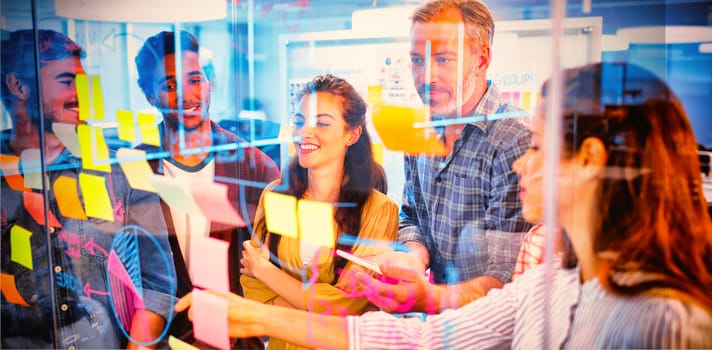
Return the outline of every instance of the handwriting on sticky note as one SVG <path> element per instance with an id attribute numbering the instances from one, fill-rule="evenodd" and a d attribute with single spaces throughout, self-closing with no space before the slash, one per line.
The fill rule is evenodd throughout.
<path id="1" fill-rule="evenodd" d="M 300 239 L 329 248 L 333 248 L 335 244 L 335 225 L 334 220 L 333 207 L 330 203 L 306 200 L 300 200 L 298 203 L 298 215 Z"/>
<path id="2" fill-rule="evenodd" d="M 228 251 L 229 243 L 225 241 L 208 237 L 200 237 L 194 236 L 190 238 L 191 252 L 190 266 L 191 278 L 195 286 L 226 292 L 230 292 L 228 280 Z"/>
<path id="3" fill-rule="evenodd" d="M 25 208 L 39 225 L 45 225 L 45 212 L 44 199 L 42 194 L 33 192 L 23 192 L 23 200 Z M 52 212 L 48 210 L 47 215 L 49 219 L 49 226 L 54 227 L 63 227 Z"/>
<path id="4" fill-rule="evenodd" d="M 150 166 L 146 160 L 146 152 L 142 150 L 131 149 L 127 148 L 120 148 L 117 152 L 116 157 L 131 187 L 135 189 L 152 192 L 156 192 L 156 190 L 150 182 L 150 177 L 154 174 Z"/>
<path id="5" fill-rule="evenodd" d="M 228 188 L 226 184 L 220 184 L 212 182 L 194 182 L 190 184 L 193 197 L 204 215 L 212 221 L 234 226 L 235 227 L 246 227 L 245 222 L 232 205 L 228 199 Z"/>
<path id="6" fill-rule="evenodd" d="M 374 126 L 386 147 L 393 150 L 399 150 L 411 154 L 447 155 L 447 151 L 435 132 L 433 128 L 423 127 L 415 128 L 415 123 L 422 123 L 426 121 L 425 110 L 407 107 L 384 105 L 376 105 L 373 109 L 373 120 Z"/>
<path id="7" fill-rule="evenodd" d="M 190 184 L 187 180 L 183 180 L 154 174 L 150 177 L 149 181 L 164 202 L 168 204 L 171 208 L 191 215 L 203 215 L 197 204 L 196 204 L 190 191 Z"/>
<path id="8" fill-rule="evenodd" d="M 82 164 L 83 168 L 87 169 L 107 172 L 111 172 L 111 167 L 109 163 L 108 164 L 109 158 L 108 148 L 105 142 L 102 129 L 88 126 L 89 125 L 78 125 L 77 132 L 80 145 L 82 160 Z"/>
<path id="9" fill-rule="evenodd" d="M 277 193 L 270 191 L 264 191 L 264 201 L 265 215 L 267 230 L 271 232 L 294 238 L 298 238 L 297 209 L 297 200 L 294 196 Z"/>
<path id="10" fill-rule="evenodd" d="M 30 240 L 32 233 L 26 229 L 17 225 L 13 225 L 10 231 L 11 235 L 11 246 L 10 250 L 11 256 L 11 260 L 20 264 L 33 271 L 32 252 Z"/>
<path id="11" fill-rule="evenodd" d="M 59 139 L 60 141 L 71 154 L 77 157 L 81 157 L 81 150 L 76 129 L 77 127 L 76 125 L 67 123 L 60 123 L 56 122 L 52 124 L 52 129 L 54 133 Z"/>
<path id="12" fill-rule="evenodd" d="M 53 186 L 60 213 L 66 217 L 82 220 L 86 220 L 87 218 L 77 191 L 77 181 L 76 179 L 64 176 L 59 176 L 54 182 Z"/>
<path id="13" fill-rule="evenodd" d="M 15 277 L 16 276 L 4 273 L 0 273 L 0 289 L 4 297 L 11 303 L 29 307 L 29 305 L 24 299 L 19 292 L 16 285 Z"/>
<path id="14" fill-rule="evenodd" d="M 24 179 L 19 170 L 19 166 L 20 158 L 16 156 L 8 155 L 4 154 L 0 154 L 0 166 L 2 170 L 2 173 L 6 180 L 10 188 L 16 191 L 29 191 L 30 189 L 26 188 L 24 184 Z"/>
<path id="15" fill-rule="evenodd" d="M 85 173 L 79 173 L 79 182 L 84 200 L 87 216 L 101 219 L 109 221 L 114 221 L 114 218 L 112 206 L 106 186 L 106 180 L 103 176 L 99 176 Z"/>
<path id="16" fill-rule="evenodd" d="M 230 341 L 228 327 L 228 308 L 229 304 L 227 300 L 221 297 L 200 290 L 194 289 L 192 295 L 193 327 L 195 338 L 210 345 L 220 349 L 230 349 Z"/>

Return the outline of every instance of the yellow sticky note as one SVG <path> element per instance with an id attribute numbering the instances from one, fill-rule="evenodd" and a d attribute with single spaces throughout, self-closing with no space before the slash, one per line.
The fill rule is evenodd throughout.
<path id="1" fill-rule="evenodd" d="M 117 110 L 118 134 L 118 138 L 121 140 L 131 142 L 135 142 L 136 138 L 135 127 L 133 117 L 133 112 L 124 110 Z"/>
<path id="2" fill-rule="evenodd" d="M 60 176 L 55 181 L 53 185 L 56 200 L 61 214 L 66 217 L 82 220 L 86 220 L 87 218 L 78 195 L 77 186 L 77 181 L 76 179 L 64 176 Z"/>
<path id="3" fill-rule="evenodd" d="M 17 289 L 14 275 L 4 273 L 0 273 L 0 289 L 4 297 L 11 303 L 18 304 L 29 308 L 29 304 L 26 302 Z"/>
<path id="4" fill-rule="evenodd" d="M 373 86 L 368 86 L 367 98 L 367 102 L 372 103 L 382 103 L 383 99 L 382 98 L 382 86 L 380 85 L 377 85 Z"/>
<path id="5" fill-rule="evenodd" d="M 81 149 L 79 143 L 75 124 L 63 123 L 56 123 L 52 123 L 52 128 L 53 132 L 59 139 L 62 144 L 68 149 L 70 153 L 76 157 L 81 157 Z"/>
<path id="6" fill-rule="evenodd" d="M 383 144 L 379 143 L 372 143 L 372 151 L 374 159 L 379 165 L 383 165 L 384 159 L 383 148 L 384 148 Z"/>
<path id="7" fill-rule="evenodd" d="M 112 205 L 107 191 L 105 178 L 103 176 L 91 175 L 93 174 L 79 173 L 79 182 L 84 200 L 87 216 L 102 219 L 109 221 L 114 221 Z"/>
<path id="8" fill-rule="evenodd" d="M 138 122 L 141 138 L 142 143 L 156 146 L 160 146 L 160 135 L 157 126 L 155 122 L 155 118 L 154 114 L 148 113 L 138 113 Z"/>
<path id="9" fill-rule="evenodd" d="M 91 87 L 93 99 L 93 109 L 94 113 L 93 118 L 96 120 L 104 120 L 104 112 L 103 95 L 100 82 L 100 77 L 97 75 L 92 76 L 92 82 Z"/>
<path id="10" fill-rule="evenodd" d="M 300 239 L 317 244 L 324 247 L 331 248 L 335 247 L 335 229 L 333 207 L 330 203 L 306 200 L 300 200 L 298 203 L 298 211 Z"/>
<path id="11" fill-rule="evenodd" d="M 152 174 L 149 179 L 150 183 L 155 189 L 163 201 L 169 205 L 173 209 L 192 215 L 198 215 L 203 216 L 202 212 L 196 203 L 191 193 L 190 184 L 187 180 L 181 180 L 165 176 Z"/>
<path id="12" fill-rule="evenodd" d="M 24 186 L 28 188 L 42 190 L 43 188 L 42 178 L 44 174 L 41 168 L 41 157 L 39 149 L 27 149 L 22 152 L 20 158 L 21 160 L 22 170 L 24 174 Z"/>
<path id="13" fill-rule="evenodd" d="M 26 188 L 24 184 L 24 180 L 23 176 L 19 173 L 19 166 L 20 158 L 16 156 L 8 155 L 4 154 L 0 154 L 0 167 L 2 170 L 2 174 L 5 178 L 10 188 L 16 191 L 27 191 L 31 189 Z"/>
<path id="14" fill-rule="evenodd" d="M 264 191 L 264 202 L 266 225 L 268 231 L 290 237 L 297 238 L 298 234 L 297 216 L 296 212 L 297 208 L 297 200 L 294 196 L 277 193 L 270 191 Z"/>
<path id="15" fill-rule="evenodd" d="M 77 74 L 75 80 L 75 84 L 77 92 L 78 103 L 79 113 L 79 119 L 84 121 L 90 119 L 90 113 L 91 105 L 90 107 L 89 88 L 89 80 L 87 74 Z"/>
<path id="16" fill-rule="evenodd" d="M 199 350 L 199 348 L 193 346 L 171 335 L 168 339 L 168 343 L 169 347 L 173 350 Z"/>
<path id="17" fill-rule="evenodd" d="M 422 127 L 415 128 L 416 123 L 422 123 L 426 121 L 424 109 L 418 108 L 413 108 L 400 106 L 382 105 L 374 105 L 372 114 L 374 126 L 385 146 L 390 149 L 412 154 L 447 155 L 445 147 L 432 128 Z"/>
<path id="18" fill-rule="evenodd" d="M 151 185 L 150 178 L 153 172 L 150 166 L 146 160 L 146 152 L 142 150 L 131 149 L 127 148 L 120 148 L 117 152 L 116 157 L 131 187 L 135 189 L 152 192 L 156 192 L 156 189 Z"/>
<path id="19" fill-rule="evenodd" d="M 97 170 L 98 171 L 111 172 L 111 167 L 109 163 L 109 155 L 108 148 L 105 142 L 102 129 L 88 126 L 89 125 L 78 125 L 77 132 L 81 150 L 82 162 L 83 169 Z"/>
<path id="20" fill-rule="evenodd" d="M 531 92 L 524 92 L 522 95 L 522 99 L 520 107 L 523 109 L 528 110 L 532 110 L 530 109 L 531 105 Z"/>
<path id="21" fill-rule="evenodd" d="M 32 234 L 30 231 L 17 225 L 13 225 L 10 231 L 11 235 L 11 246 L 10 250 L 11 256 L 11 260 L 20 264 L 28 268 L 29 270 L 33 270 L 32 251 L 30 241 Z"/>

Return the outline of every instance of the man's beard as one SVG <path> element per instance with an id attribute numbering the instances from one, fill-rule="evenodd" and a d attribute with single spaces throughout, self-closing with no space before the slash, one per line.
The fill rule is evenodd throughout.
<path id="1" fill-rule="evenodd" d="M 430 106 L 431 117 L 440 119 L 457 116 L 457 100 L 456 91 L 439 89 L 443 91 L 447 91 L 450 95 L 450 99 L 436 106 L 430 101 Z M 476 86 L 476 76 L 473 68 L 466 76 L 467 78 L 463 84 L 462 99 L 462 103 L 463 105 L 467 103 L 469 99 L 473 98 Z M 430 98 L 425 94 L 425 83 L 417 90 L 424 104 L 426 103 L 426 98 Z"/>

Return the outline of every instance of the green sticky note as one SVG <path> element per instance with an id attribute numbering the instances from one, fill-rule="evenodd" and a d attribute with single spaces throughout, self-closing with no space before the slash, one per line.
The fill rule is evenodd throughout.
<path id="1" fill-rule="evenodd" d="M 117 110 L 118 134 L 118 138 L 123 141 L 134 142 L 136 141 L 136 136 L 133 118 L 133 112 L 124 110 Z"/>
<path id="2" fill-rule="evenodd" d="M 104 111 L 103 96 L 100 81 L 100 76 L 92 76 L 92 85 L 91 83 L 93 102 L 93 109 L 94 113 L 93 118 L 96 120 L 104 120 Z"/>
<path id="3" fill-rule="evenodd" d="M 24 266 L 33 271 L 32 253 L 30 241 L 30 237 L 32 236 L 32 232 L 28 231 L 28 230 L 17 225 L 13 225 L 10 231 L 11 235 L 11 246 L 10 250 L 11 256 L 11 260 Z"/>
<path id="4" fill-rule="evenodd" d="M 90 110 L 91 108 L 89 94 L 89 82 L 88 78 L 86 74 L 77 74 L 75 80 L 75 84 L 77 93 L 79 113 L 79 120 L 90 120 Z"/>
<path id="5" fill-rule="evenodd" d="M 276 193 L 271 191 L 264 191 L 264 202 L 266 225 L 269 232 L 275 233 L 294 238 L 298 238 L 298 230 L 296 210 L 297 208 L 297 200 L 294 196 Z"/>
<path id="6" fill-rule="evenodd" d="M 310 242 L 324 247 L 331 248 L 335 247 L 335 233 L 333 207 L 331 203 L 307 200 L 299 200 L 297 213 L 298 212 L 300 240 Z"/>

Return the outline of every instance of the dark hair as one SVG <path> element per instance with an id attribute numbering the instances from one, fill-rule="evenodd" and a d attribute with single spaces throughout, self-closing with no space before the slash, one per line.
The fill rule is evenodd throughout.
<path id="1" fill-rule="evenodd" d="M 471 40 L 482 45 L 486 44 L 491 46 L 495 27 L 494 21 L 488 7 L 482 2 L 478 0 L 435 0 L 428 2 L 416 9 L 412 17 L 413 25 L 417 22 L 424 23 L 430 22 L 436 16 L 449 9 L 458 9 L 461 13 L 467 35 Z"/>
<path id="2" fill-rule="evenodd" d="M 622 63 L 599 63 L 565 71 L 563 127 L 564 135 L 562 150 L 565 158 L 577 153 L 584 140 L 591 137 L 597 138 L 605 144 L 608 154 L 605 172 L 602 177 L 596 211 L 600 213 L 602 219 L 593 236 L 594 253 L 615 252 L 601 282 L 610 291 L 625 295 L 632 295 L 658 288 L 668 288 L 683 292 L 712 310 L 712 228 L 701 184 L 700 168 L 693 130 L 680 102 L 664 82 L 648 71 L 635 65 Z M 632 282 L 621 279 L 625 272 L 648 272 L 652 278 Z M 544 86 L 543 95 L 548 94 Z"/>
<path id="3" fill-rule="evenodd" d="M 52 30 L 36 30 L 38 39 L 35 43 L 35 31 L 30 29 L 8 32 L 7 37 L 2 40 L 0 50 L 1 54 L 0 65 L 1 63 L 0 75 L 2 102 L 8 110 L 16 98 L 10 91 L 5 81 L 8 75 L 13 74 L 36 95 L 35 81 L 38 77 L 35 65 L 35 44 L 37 44 L 41 68 L 49 61 L 56 61 L 72 57 L 83 58 L 85 54 L 80 46 L 63 34 Z"/>
<path id="4" fill-rule="evenodd" d="M 297 101 L 301 100 L 306 94 L 314 94 L 319 92 L 331 94 L 340 98 L 344 119 L 349 129 L 362 127 L 362 134 L 357 142 L 348 147 L 344 161 L 344 183 L 339 192 L 339 203 L 354 203 L 355 205 L 340 206 L 336 209 L 335 218 L 340 233 L 346 232 L 357 237 L 361 227 L 361 215 L 364 204 L 375 189 L 385 189 L 385 174 L 382 167 L 375 162 L 372 151 L 370 137 L 367 130 L 365 116 L 367 109 L 367 104 L 354 88 L 345 80 L 329 74 L 316 77 L 306 85 L 298 95 Z M 300 166 L 296 157 L 290 161 L 287 170 L 283 172 L 282 183 L 288 183 L 287 189 L 283 192 L 292 195 L 298 198 L 302 197 L 308 186 L 307 169 Z M 276 257 L 280 235 L 271 235 L 269 246 L 271 253 Z M 335 272 L 342 270 L 347 261 L 339 256 L 334 256 Z M 343 244 L 337 244 L 337 249 L 351 251 L 350 246 Z M 337 272 L 334 282 L 339 278 Z"/>
<path id="5" fill-rule="evenodd" d="M 175 54 L 176 50 L 176 43 L 175 32 L 162 31 L 147 39 L 135 58 L 135 63 L 137 67 L 138 77 L 138 84 L 143 92 L 147 97 L 153 95 L 153 90 L 156 77 L 155 76 L 156 68 L 161 65 L 164 57 L 169 54 Z M 199 44 L 196 38 L 191 34 L 185 31 L 180 31 L 179 36 L 181 51 L 191 51 L 199 54 Z M 211 76 L 206 73 L 206 76 Z"/>

